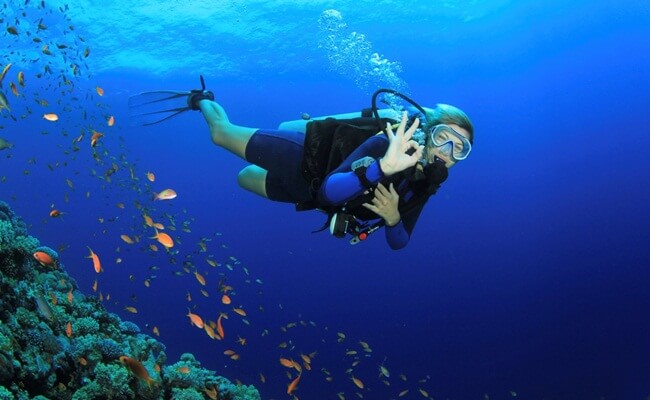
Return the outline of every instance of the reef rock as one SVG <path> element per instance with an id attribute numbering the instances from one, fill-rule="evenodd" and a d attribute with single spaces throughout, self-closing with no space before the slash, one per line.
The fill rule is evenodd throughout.
<path id="1" fill-rule="evenodd" d="M 40 247 L 37 239 L 28 235 L 25 224 L 4 202 L 0 201 L 0 399 L 73 400 L 133 399 L 156 400 L 210 399 L 218 395 L 218 399 L 245 400 L 261 399 L 259 393 L 253 386 L 235 385 L 211 371 L 201 368 L 200 363 L 190 354 L 184 354 L 176 364 L 168 365 L 163 343 L 143 333 L 132 323 L 123 321 L 117 315 L 107 312 L 99 300 L 81 293 L 74 279 L 67 274 L 55 251 L 46 247 Z M 37 251 L 45 252 L 56 262 L 56 266 L 40 264 L 32 255 Z M 179 374 L 180 366 L 191 366 L 188 374 Z M 125 357 L 138 364 L 134 368 Z M 69 293 L 73 294 L 73 302 L 68 300 Z"/>

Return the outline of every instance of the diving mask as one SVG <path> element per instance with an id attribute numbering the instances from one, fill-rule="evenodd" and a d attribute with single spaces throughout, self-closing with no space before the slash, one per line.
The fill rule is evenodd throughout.
<path id="1" fill-rule="evenodd" d="M 471 151 L 472 146 L 468 139 L 446 124 L 440 124 L 433 127 L 427 138 L 427 147 L 442 148 L 445 153 L 450 155 L 453 160 L 458 161 L 466 159 Z"/>

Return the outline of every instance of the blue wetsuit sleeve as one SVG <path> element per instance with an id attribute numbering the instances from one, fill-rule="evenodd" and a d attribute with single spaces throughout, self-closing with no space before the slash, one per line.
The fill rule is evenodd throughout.
<path id="1" fill-rule="evenodd" d="M 393 226 L 385 226 L 385 234 L 386 240 L 392 250 L 398 250 L 405 247 L 409 242 L 411 233 L 424 206 L 424 203 L 422 205 L 412 210 L 405 215 L 403 215 L 399 222 Z"/>
<path id="2" fill-rule="evenodd" d="M 367 156 L 377 160 L 384 155 L 388 147 L 388 142 L 384 135 L 375 135 L 364 142 L 356 149 L 333 171 L 326 177 L 321 187 L 319 194 L 320 200 L 323 204 L 334 205 L 342 204 L 362 194 L 366 189 L 361 183 L 356 175 L 351 168 L 353 162 Z M 378 160 L 367 168 L 366 175 L 367 179 L 373 184 L 378 183 L 384 176 L 379 166 Z"/>
<path id="3" fill-rule="evenodd" d="M 344 160 L 341 165 L 329 174 L 325 179 L 319 193 L 320 201 L 325 204 L 334 205 L 342 204 L 364 193 L 366 189 L 360 182 L 358 178 L 351 169 L 351 164 L 355 161 L 367 156 L 378 159 L 384 155 L 388 147 L 388 142 L 385 136 L 377 135 L 368 139 Z M 385 228 L 385 237 L 391 249 L 397 250 L 406 246 L 409 242 L 411 233 L 424 205 L 422 205 L 401 216 L 400 221 L 394 226 Z M 368 167 L 366 174 L 367 179 L 373 184 L 379 183 L 384 176 L 377 161 Z"/>

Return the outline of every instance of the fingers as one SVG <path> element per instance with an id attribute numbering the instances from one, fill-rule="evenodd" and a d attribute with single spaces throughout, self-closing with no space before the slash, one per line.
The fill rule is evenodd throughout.
<path id="1" fill-rule="evenodd" d="M 387 121 L 386 127 L 386 131 L 389 142 L 389 143 L 392 142 L 393 139 L 395 135 L 392 130 L 392 127 L 390 123 L 388 122 Z"/>
<path id="2" fill-rule="evenodd" d="M 420 123 L 420 122 L 419 118 L 416 118 L 413 123 L 405 133 L 405 138 L 406 140 L 410 140 L 415 132 L 417 130 Z"/>
<path id="3" fill-rule="evenodd" d="M 367 203 L 363 203 L 362 206 L 372 211 L 377 214 L 378 214 L 379 209 L 375 206 L 371 204 Z"/>
<path id="4" fill-rule="evenodd" d="M 386 205 L 391 203 L 400 198 L 394 188 L 393 183 L 390 183 L 389 188 L 387 188 L 379 182 L 374 192 L 375 194 L 373 201 L 373 203 L 376 199 L 378 204 Z"/>
<path id="5" fill-rule="evenodd" d="M 394 196 L 398 196 L 398 195 L 395 189 L 394 190 L 394 186 L 392 182 L 391 182 L 389 186 L 389 190 L 391 195 Z"/>
<path id="6" fill-rule="evenodd" d="M 386 188 L 385 186 L 384 186 L 380 183 L 379 182 L 374 192 L 375 194 L 375 198 L 377 198 L 382 201 L 383 201 L 387 200 L 389 193 Z"/>

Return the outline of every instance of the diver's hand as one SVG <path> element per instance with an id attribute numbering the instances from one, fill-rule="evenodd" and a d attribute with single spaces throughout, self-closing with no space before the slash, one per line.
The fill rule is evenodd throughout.
<path id="1" fill-rule="evenodd" d="M 400 214 L 398 210 L 399 195 L 394 188 L 393 183 L 390 184 L 388 189 L 379 182 L 374 192 L 375 196 L 372 200 L 372 204 L 368 203 L 361 204 L 366 208 L 372 211 L 385 220 L 387 226 L 395 226 L 400 220 Z"/>
<path id="2" fill-rule="evenodd" d="M 416 141 L 412 140 L 412 136 L 419 126 L 419 119 L 416 119 L 409 129 L 406 131 L 407 113 L 403 112 L 401 122 L 397 130 L 397 132 L 393 133 L 391 125 L 387 122 L 387 134 L 389 142 L 389 146 L 384 156 L 379 161 L 380 168 L 385 176 L 389 176 L 402 171 L 416 164 L 418 160 L 422 157 L 424 146 L 418 144 Z M 406 153 L 410 148 L 416 150 L 410 155 Z"/>

